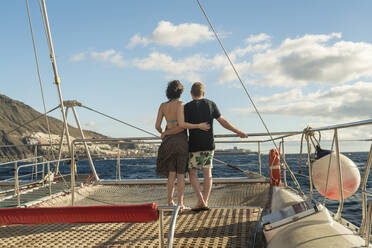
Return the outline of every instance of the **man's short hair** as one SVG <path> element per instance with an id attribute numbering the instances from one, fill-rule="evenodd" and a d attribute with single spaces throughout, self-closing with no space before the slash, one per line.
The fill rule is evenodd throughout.
<path id="1" fill-rule="evenodd" d="M 195 82 L 192 86 L 191 90 L 191 94 L 196 97 L 201 97 L 204 92 L 205 87 L 204 86 L 201 82 Z"/>
<path id="2" fill-rule="evenodd" d="M 179 99 L 184 89 L 183 85 L 181 84 L 179 80 L 174 80 L 170 82 L 169 81 L 166 91 L 166 95 L 169 100 Z"/>

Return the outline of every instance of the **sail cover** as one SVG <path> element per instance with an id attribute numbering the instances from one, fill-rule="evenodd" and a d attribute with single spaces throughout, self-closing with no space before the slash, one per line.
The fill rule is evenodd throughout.
<path id="1" fill-rule="evenodd" d="M 39 224 L 62 223 L 86 223 L 131 222 L 148 222 L 158 220 L 158 207 L 156 203 L 149 203 L 147 204 L 125 205 L 114 205 L 92 206 L 79 206 L 57 207 L 42 207 L 20 208 L 6 208 L 0 209 L 0 225 L 25 224 Z"/>

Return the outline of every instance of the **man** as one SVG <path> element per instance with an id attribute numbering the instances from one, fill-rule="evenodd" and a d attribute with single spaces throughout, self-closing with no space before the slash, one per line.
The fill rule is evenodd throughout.
<path id="1" fill-rule="evenodd" d="M 190 178 L 190 181 L 198 199 L 197 205 L 192 210 L 199 211 L 208 209 L 208 201 L 212 186 L 212 176 L 211 172 L 215 146 L 214 142 L 213 125 L 213 119 L 215 119 L 225 128 L 237 134 L 242 138 L 246 138 L 249 136 L 235 127 L 221 115 L 217 106 L 213 101 L 204 98 L 205 92 L 204 85 L 198 81 L 192 85 L 191 91 L 192 101 L 184 105 L 185 106 L 178 111 L 178 123 L 180 127 L 187 128 L 191 124 L 197 124 L 206 122 L 210 125 L 210 129 L 206 131 L 199 129 L 189 129 L 189 161 L 188 165 Z M 197 174 L 199 169 L 203 170 L 204 179 L 203 188 L 203 192 L 201 192 L 200 185 Z"/>

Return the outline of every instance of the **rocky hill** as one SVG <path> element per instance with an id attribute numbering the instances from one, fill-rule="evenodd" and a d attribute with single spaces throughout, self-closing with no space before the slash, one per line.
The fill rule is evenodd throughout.
<path id="1" fill-rule="evenodd" d="M 21 102 L 0 94 L 0 161 L 18 159 L 29 157 L 34 154 L 35 146 L 30 146 L 30 144 L 45 144 L 52 140 L 52 143 L 58 144 L 63 127 L 63 122 L 53 117 L 48 117 L 51 136 L 49 136 L 48 129 L 45 116 L 40 113 L 29 106 Z M 86 138 L 96 138 L 105 137 L 105 136 L 95 132 L 87 130 L 84 130 L 84 134 Z M 80 138 L 80 131 L 76 128 L 69 125 L 69 132 L 72 138 Z M 41 145 L 38 152 L 46 153 L 46 145 L 44 149 Z M 109 151 L 111 147 L 107 147 L 103 150 Z M 129 145 L 125 148 L 135 148 Z M 95 147 L 96 151 L 99 148 Z"/>

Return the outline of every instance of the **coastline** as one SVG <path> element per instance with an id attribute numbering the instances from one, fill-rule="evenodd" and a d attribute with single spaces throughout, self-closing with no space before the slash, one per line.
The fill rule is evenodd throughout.
<path id="1" fill-rule="evenodd" d="M 245 151 L 235 151 L 237 152 L 231 151 L 215 150 L 215 155 L 256 155 L 257 153 L 258 152 L 247 151 L 243 152 Z"/>

